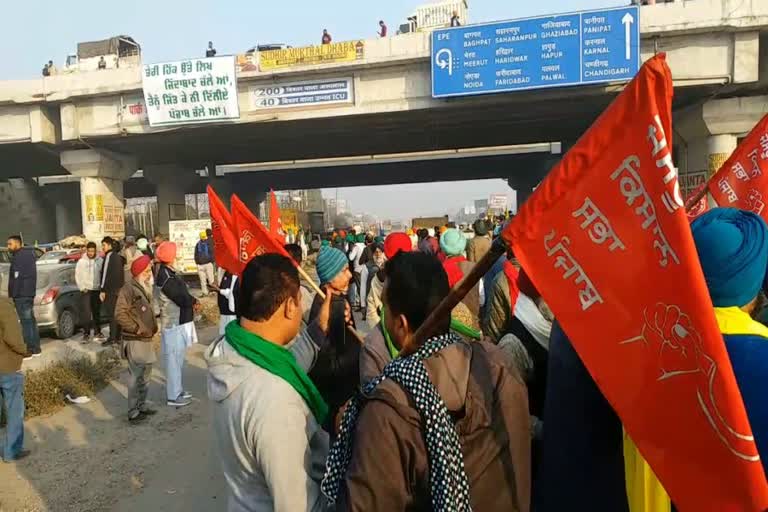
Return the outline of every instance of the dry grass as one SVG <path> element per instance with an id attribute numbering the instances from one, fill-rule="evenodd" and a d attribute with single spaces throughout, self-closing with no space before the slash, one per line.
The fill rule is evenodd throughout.
<path id="1" fill-rule="evenodd" d="M 88 356 L 75 357 L 53 363 L 42 370 L 26 372 L 25 391 L 26 418 L 50 414 L 65 406 L 67 402 L 65 397 L 68 393 L 71 397 L 84 396 L 92 397 L 108 383 L 120 366 L 120 361 L 115 351 L 101 351 L 97 356 L 95 361 Z"/>

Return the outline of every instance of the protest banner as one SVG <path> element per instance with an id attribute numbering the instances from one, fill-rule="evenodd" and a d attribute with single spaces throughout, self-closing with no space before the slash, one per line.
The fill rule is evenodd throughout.
<path id="1" fill-rule="evenodd" d="M 558 319 L 591 375 L 679 510 L 744 511 L 767 510 L 768 486 L 734 374 L 717 323 L 688 223 L 671 156 L 671 122 L 672 78 L 663 53 L 648 60 L 636 77 L 549 174 L 502 235 Z"/>
<path id="2" fill-rule="evenodd" d="M 234 55 L 145 65 L 143 69 L 143 90 L 149 123 L 151 127 L 223 121 L 240 118 Z"/>
<path id="3" fill-rule="evenodd" d="M 270 190 L 270 200 L 269 219 L 270 233 L 277 241 L 283 245 L 285 244 L 285 232 L 283 228 L 279 209 L 274 191 Z"/>

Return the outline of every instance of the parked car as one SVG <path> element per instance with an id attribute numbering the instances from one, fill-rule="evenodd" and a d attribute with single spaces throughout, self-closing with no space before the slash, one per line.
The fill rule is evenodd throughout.
<path id="1" fill-rule="evenodd" d="M 82 295 L 75 282 L 75 266 L 71 264 L 52 263 L 37 266 L 37 288 L 34 303 L 34 311 L 38 326 L 41 331 L 52 331 L 57 338 L 65 339 L 73 336 L 81 324 L 80 315 Z"/>
<path id="2" fill-rule="evenodd" d="M 75 263 L 82 255 L 82 249 L 62 249 L 60 250 L 52 250 L 39 257 L 37 261 L 38 265 L 45 264 L 70 263 Z"/>

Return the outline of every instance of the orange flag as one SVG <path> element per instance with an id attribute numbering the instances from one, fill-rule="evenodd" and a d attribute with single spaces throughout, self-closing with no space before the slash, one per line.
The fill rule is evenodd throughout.
<path id="1" fill-rule="evenodd" d="M 768 113 L 758 123 L 708 183 L 708 192 L 719 206 L 726 207 L 733 207 L 754 212 L 762 216 L 764 220 L 768 221 L 768 209 L 766 205 L 768 201 Z"/>
<path id="2" fill-rule="evenodd" d="M 244 265 L 248 263 L 253 257 L 268 253 L 275 253 L 290 257 L 284 247 L 272 236 L 258 219 L 236 195 L 233 195 L 231 199 L 233 221 L 235 226 L 235 232 L 238 239 L 238 253 L 240 262 Z"/>
<path id="3" fill-rule="evenodd" d="M 729 359 L 717 324 L 688 223 L 671 158 L 671 106 L 673 83 L 663 53 L 648 60 L 635 78 L 553 170 L 525 204 L 503 236 L 555 314 L 590 373 L 680 511 L 755 511 L 768 509 L 768 486 Z"/>
<path id="4" fill-rule="evenodd" d="M 241 274 L 244 266 L 239 260 L 238 255 L 238 244 L 234 232 L 234 226 L 232 218 L 229 212 L 224 204 L 210 185 L 207 188 L 214 243 L 214 255 L 217 264 L 229 272 L 237 275 Z"/>
<path id="5" fill-rule="evenodd" d="M 285 234 L 283 230 L 279 209 L 274 191 L 270 190 L 270 203 L 269 220 L 270 232 L 281 244 L 285 245 Z"/>

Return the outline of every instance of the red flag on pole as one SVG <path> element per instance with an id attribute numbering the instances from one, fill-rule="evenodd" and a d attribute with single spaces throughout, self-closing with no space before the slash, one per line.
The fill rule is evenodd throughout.
<path id="1" fill-rule="evenodd" d="M 673 83 L 663 53 L 647 61 L 636 77 L 551 172 L 527 202 L 503 236 L 555 314 L 593 378 L 620 417 L 626 429 L 680 510 L 753 511 L 768 509 L 768 486 L 732 369 L 716 320 L 690 231 L 671 158 L 671 106 Z"/>
<path id="2" fill-rule="evenodd" d="M 244 265 L 248 263 L 253 257 L 268 253 L 276 253 L 290 258 L 287 252 L 281 244 L 272 236 L 258 219 L 236 195 L 233 195 L 231 199 L 233 221 L 235 226 L 235 232 L 238 239 L 238 253 L 240 262 Z"/>
<path id="3" fill-rule="evenodd" d="M 269 220 L 270 232 L 281 244 L 285 244 L 285 234 L 283 230 L 279 209 L 274 191 L 270 190 L 270 201 Z"/>
<path id="4" fill-rule="evenodd" d="M 234 232 L 234 227 L 232 217 L 224 204 L 211 186 L 209 185 L 207 189 L 214 243 L 214 255 L 217 264 L 229 272 L 235 274 L 241 274 L 244 267 L 238 257 L 238 244 Z"/>
<path id="5" fill-rule="evenodd" d="M 762 216 L 764 220 L 768 221 L 768 209 L 766 205 L 768 201 L 768 115 L 765 115 L 736 149 L 730 157 L 710 180 L 707 187 L 708 192 L 719 206 L 726 207 L 733 207 L 754 212 Z"/>

